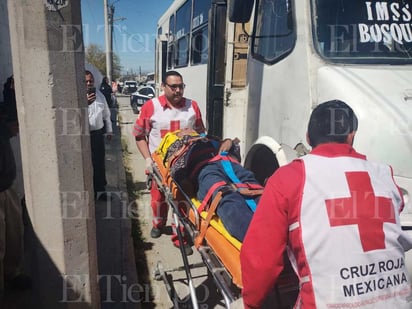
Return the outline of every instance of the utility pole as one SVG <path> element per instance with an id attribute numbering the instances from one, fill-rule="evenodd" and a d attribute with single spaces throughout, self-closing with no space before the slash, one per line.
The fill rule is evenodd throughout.
<path id="1" fill-rule="evenodd" d="M 139 66 L 139 82 L 141 82 L 141 77 L 142 71 L 141 70 L 141 66 Z"/>
<path id="2" fill-rule="evenodd" d="M 104 7 L 105 25 L 105 29 L 106 51 L 106 74 L 108 78 L 110 84 L 112 80 L 112 33 L 113 17 L 114 7 L 112 4 L 109 9 L 108 2 L 108 0 L 104 0 Z"/>
<path id="3" fill-rule="evenodd" d="M 113 32 L 114 14 L 115 9 L 114 4 L 108 5 L 108 0 L 104 0 L 105 27 L 106 52 L 106 66 L 107 76 L 109 80 L 109 85 L 112 80 L 113 74 Z M 116 20 L 125 20 L 127 18 L 121 17 Z"/>
<path id="4" fill-rule="evenodd" d="M 113 30 L 114 18 L 114 14 L 115 8 L 113 4 L 109 6 L 109 22 L 110 40 L 110 75 L 109 84 L 111 83 L 113 75 Z"/>

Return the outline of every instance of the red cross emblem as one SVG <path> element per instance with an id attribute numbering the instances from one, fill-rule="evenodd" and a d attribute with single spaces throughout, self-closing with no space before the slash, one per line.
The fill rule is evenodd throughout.
<path id="1" fill-rule="evenodd" d="M 159 131 L 161 131 L 161 135 L 162 139 L 168 132 L 173 132 L 180 129 L 180 121 L 178 120 L 171 120 L 170 123 L 169 129 L 163 129 Z"/>
<path id="2" fill-rule="evenodd" d="M 383 229 L 384 222 L 396 223 L 392 202 L 391 198 L 375 196 L 368 172 L 345 172 L 351 194 L 351 197 L 325 200 L 331 228 L 332 227 L 347 225 L 358 225 L 360 238 L 364 252 L 385 248 L 385 235 Z"/>

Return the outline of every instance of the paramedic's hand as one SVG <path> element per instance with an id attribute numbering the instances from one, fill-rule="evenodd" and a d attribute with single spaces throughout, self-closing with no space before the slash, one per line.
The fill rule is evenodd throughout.
<path id="1" fill-rule="evenodd" d="M 146 163 L 146 174 L 152 174 L 153 172 L 152 161 L 153 160 L 149 157 L 145 159 Z"/>
<path id="2" fill-rule="evenodd" d="M 151 157 L 149 157 L 145 159 L 146 163 L 146 168 L 145 172 L 147 176 L 146 179 L 146 186 L 148 190 L 151 190 L 153 178 L 153 172 L 152 161 Z"/>

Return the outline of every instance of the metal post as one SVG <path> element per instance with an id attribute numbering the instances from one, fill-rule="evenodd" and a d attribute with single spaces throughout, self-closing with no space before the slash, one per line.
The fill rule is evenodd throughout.
<path id="1" fill-rule="evenodd" d="M 112 29 L 111 24 L 113 19 L 110 15 L 109 13 L 108 0 L 104 0 L 104 6 L 105 26 L 105 31 L 106 51 L 106 76 L 108 77 L 109 83 L 111 82 L 112 78 L 111 74 L 112 72 L 112 60 L 111 37 L 111 33 Z"/>

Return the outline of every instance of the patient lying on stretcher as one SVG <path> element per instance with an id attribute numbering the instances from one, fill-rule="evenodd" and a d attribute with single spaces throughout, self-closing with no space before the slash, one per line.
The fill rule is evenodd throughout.
<path id="1" fill-rule="evenodd" d="M 213 137 L 201 137 L 195 132 L 182 130 L 171 133 L 165 136 L 158 152 L 164 154 L 164 161 L 169 166 L 171 177 L 185 190 L 195 193 L 198 199 L 202 203 L 198 209 L 199 213 L 211 209 L 210 213 L 214 211 L 218 215 L 227 231 L 236 239 L 242 242 L 263 189 L 255 178 L 253 173 L 240 165 L 240 154 L 237 140 L 226 139 L 221 141 Z M 215 196 L 218 201 L 216 209 L 211 210 Z M 223 193 L 220 198 L 219 191 Z M 172 141 L 169 145 L 168 138 Z"/>
<path id="2" fill-rule="evenodd" d="M 247 230 L 255 209 L 260 197 L 258 190 L 262 189 L 254 176 L 253 172 L 246 169 L 232 156 L 230 150 L 232 147 L 232 140 L 227 139 L 221 145 L 217 156 L 202 167 L 197 177 L 198 186 L 197 197 L 202 202 L 208 194 L 213 198 L 219 190 L 226 186 L 230 186 L 230 190 L 225 190 L 223 195 L 216 210 L 217 215 L 219 216 L 228 232 L 234 237 L 242 242 Z M 250 188 L 256 190 L 254 194 L 245 195 L 241 193 L 242 188 L 248 188 L 249 193 L 254 190 L 249 190 Z"/>

